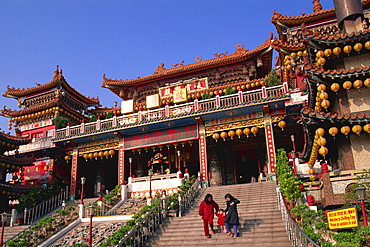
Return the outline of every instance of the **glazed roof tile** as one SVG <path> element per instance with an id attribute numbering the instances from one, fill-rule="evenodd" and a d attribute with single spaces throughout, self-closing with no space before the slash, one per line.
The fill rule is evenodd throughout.
<path id="1" fill-rule="evenodd" d="M 6 191 L 15 192 L 24 193 L 29 191 L 35 186 L 31 185 L 23 185 L 19 184 L 1 183 L 0 181 L 0 191 Z"/>
<path id="2" fill-rule="evenodd" d="M 164 64 L 162 63 L 153 74 L 146 76 L 133 79 L 120 80 L 107 78 L 103 74 L 103 80 L 102 87 L 107 87 L 105 88 L 120 86 L 129 86 L 138 85 L 163 79 L 170 78 L 186 74 L 227 65 L 234 63 L 240 62 L 251 58 L 257 55 L 270 48 L 272 39 L 273 37 L 271 32 L 270 37 L 262 44 L 258 47 L 250 51 L 238 45 L 236 45 L 237 50 L 232 54 L 218 57 L 211 59 L 177 67 L 170 68 L 168 69 L 164 68 Z"/>
<path id="3" fill-rule="evenodd" d="M 286 43 L 288 42 L 283 42 L 280 40 L 274 40 L 272 43 L 273 48 L 277 50 L 286 50 L 294 52 L 297 51 L 301 51 L 305 49 L 306 48 L 304 43 L 292 44 Z"/>
<path id="4" fill-rule="evenodd" d="M 87 104 L 92 105 L 99 105 L 100 103 L 98 97 L 89 97 L 82 94 L 68 84 L 61 72 L 61 69 L 60 72 L 57 66 L 57 69 L 54 74 L 53 80 L 49 82 L 44 84 L 37 84 L 37 86 L 29 88 L 23 89 L 11 87 L 8 84 L 7 89 L 4 93 L 3 96 L 8 97 L 13 97 L 17 98 L 22 97 L 39 92 L 51 89 L 56 87 L 59 85 L 63 87 L 70 92 L 70 93 L 78 98 Z"/>
<path id="5" fill-rule="evenodd" d="M 0 155 L 0 162 L 3 162 L 7 164 L 19 166 L 32 166 L 33 164 L 33 157 L 23 157 L 19 158 L 17 157 L 12 157 L 8 156 Z"/>
<path id="6" fill-rule="evenodd" d="M 323 10 L 319 10 L 313 13 L 307 14 L 301 12 L 301 16 L 294 16 L 282 15 L 281 13 L 277 13 L 274 9 L 273 14 L 271 21 L 272 23 L 277 24 L 279 23 L 284 25 L 293 26 L 299 25 L 303 23 L 308 23 L 316 21 L 321 19 L 336 18 L 335 8 L 331 8 L 329 9 Z M 366 8 L 370 6 L 370 0 L 362 0 L 363 7 Z"/>
<path id="7" fill-rule="evenodd" d="M 314 117 L 316 118 L 328 120 L 332 122 L 336 122 L 352 124 L 363 122 L 368 122 L 370 118 L 370 112 L 361 113 L 343 114 L 339 114 L 336 112 L 318 112 L 313 109 L 309 107 L 304 107 L 301 112 L 305 116 Z"/>
<path id="8" fill-rule="evenodd" d="M 306 35 L 304 33 L 304 38 L 308 39 L 311 41 L 325 43 L 343 43 L 354 40 L 362 39 L 366 39 L 370 37 L 370 31 L 369 29 L 365 29 L 355 33 L 350 33 L 352 34 L 344 33 L 340 30 L 333 34 L 323 33 L 317 32 L 313 32 Z"/>
<path id="9" fill-rule="evenodd" d="M 370 73 L 370 66 L 363 66 L 358 68 L 342 69 L 336 70 L 338 69 L 331 69 L 325 70 L 323 67 L 311 65 L 309 65 L 305 67 L 306 72 L 313 73 L 311 74 L 326 76 L 337 77 L 350 76 L 354 76 L 361 73 L 362 74 L 366 74 Z"/>

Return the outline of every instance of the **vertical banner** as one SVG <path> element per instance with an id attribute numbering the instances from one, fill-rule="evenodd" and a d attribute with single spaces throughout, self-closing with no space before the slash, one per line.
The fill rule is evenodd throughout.
<path id="1" fill-rule="evenodd" d="M 54 165 L 55 161 L 54 159 L 50 159 L 49 162 L 49 173 L 50 171 L 49 175 L 50 173 L 49 181 L 52 182 L 52 181 L 56 176 L 56 171 L 54 169 Z"/>
<path id="2" fill-rule="evenodd" d="M 125 171 L 124 166 L 124 159 L 125 161 L 124 152 L 124 138 L 121 138 L 119 144 L 119 156 L 118 173 L 118 184 L 123 185 L 125 183 L 124 176 L 125 173 L 123 172 Z"/>
<path id="3" fill-rule="evenodd" d="M 207 161 L 206 142 L 206 133 L 205 128 L 203 123 L 198 123 L 199 139 L 199 151 L 200 167 L 202 179 L 202 183 L 209 185 L 208 184 L 208 176 Z"/>
<path id="4" fill-rule="evenodd" d="M 268 173 L 274 173 L 276 172 L 275 167 L 276 162 L 275 151 L 274 140 L 273 131 L 272 120 L 270 116 L 265 116 L 264 120 L 265 126 L 265 134 L 267 150 L 269 164 L 268 165 Z"/>
<path id="5" fill-rule="evenodd" d="M 75 200 L 76 190 L 77 181 L 77 177 L 78 159 L 78 149 L 74 149 L 73 152 L 72 157 L 71 174 L 71 179 L 70 194 L 70 198 L 71 200 Z"/>

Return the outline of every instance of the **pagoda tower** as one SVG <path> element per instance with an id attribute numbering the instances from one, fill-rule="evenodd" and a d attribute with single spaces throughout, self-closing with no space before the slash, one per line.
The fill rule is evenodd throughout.
<path id="1" fill-rule="evenodd" d="M 19 146 L 18 154 L 26 156 L 31 153 L 35 157 L 34 167 L 24 171 L 24 177 L 25 183 L 32 184 L 38 184 L 58 178 L 66 184 L 69 184 L 69 167 L 64 160 L 66 147 L 59 148 L 50 141 L 54 137 L 55 129 L 71 125 L 76 125 L 89 120 L 88 112 L 90 107 L 98 107 L 100 103 L 98 98 L 91 98 L 83 95 L 69 85 L 63 75 L 62 70 L 57 66 L 51 81 L 44 84 L 38 84 L 34 87 L 24 89 L 8 87 L 2 96 L 17 99 L 19 110 L 13 110 L 5 107 L 0 111 L 0 115 L 10 118 L 9 121 L 9 128 L 16 127 L 15 131 L 18 135 L 33 141 L 29 144 Z M 61 126 L 57 122 L 63 122 Z"/>

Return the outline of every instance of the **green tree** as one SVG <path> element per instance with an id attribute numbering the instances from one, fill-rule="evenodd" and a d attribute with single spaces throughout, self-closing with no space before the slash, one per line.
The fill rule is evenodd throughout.
<path id="1" fill-rule="evenodd" d="M 55 128 L 58 129 L 65 128 L 70 120 L 68 118 L 62 117 L 57 117 L 52 120 L 53 124 L 57 127 Z"/>
<path id="2" fill-rule="evenodd" d="M 281 84 L 280 77 L 280 76 L 273 68 L 266 77 L 265 76 L 264 82 L 267 87 L 269 87 L 279 85 Z"/>

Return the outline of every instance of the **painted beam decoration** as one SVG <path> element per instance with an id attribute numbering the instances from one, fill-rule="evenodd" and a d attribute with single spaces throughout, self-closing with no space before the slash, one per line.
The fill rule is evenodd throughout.
<path id="1" fill-rule="evenodd" d="M 197 126 L 189 126 L 184 128 L 177 128 L 143 134 L 135 135 L 136 136 L 125 137 L 124 144 L 125 150 L 130 149 L 146 147 L 160 144 L 167 143 L 191 140 L 198 139 Z"/>

